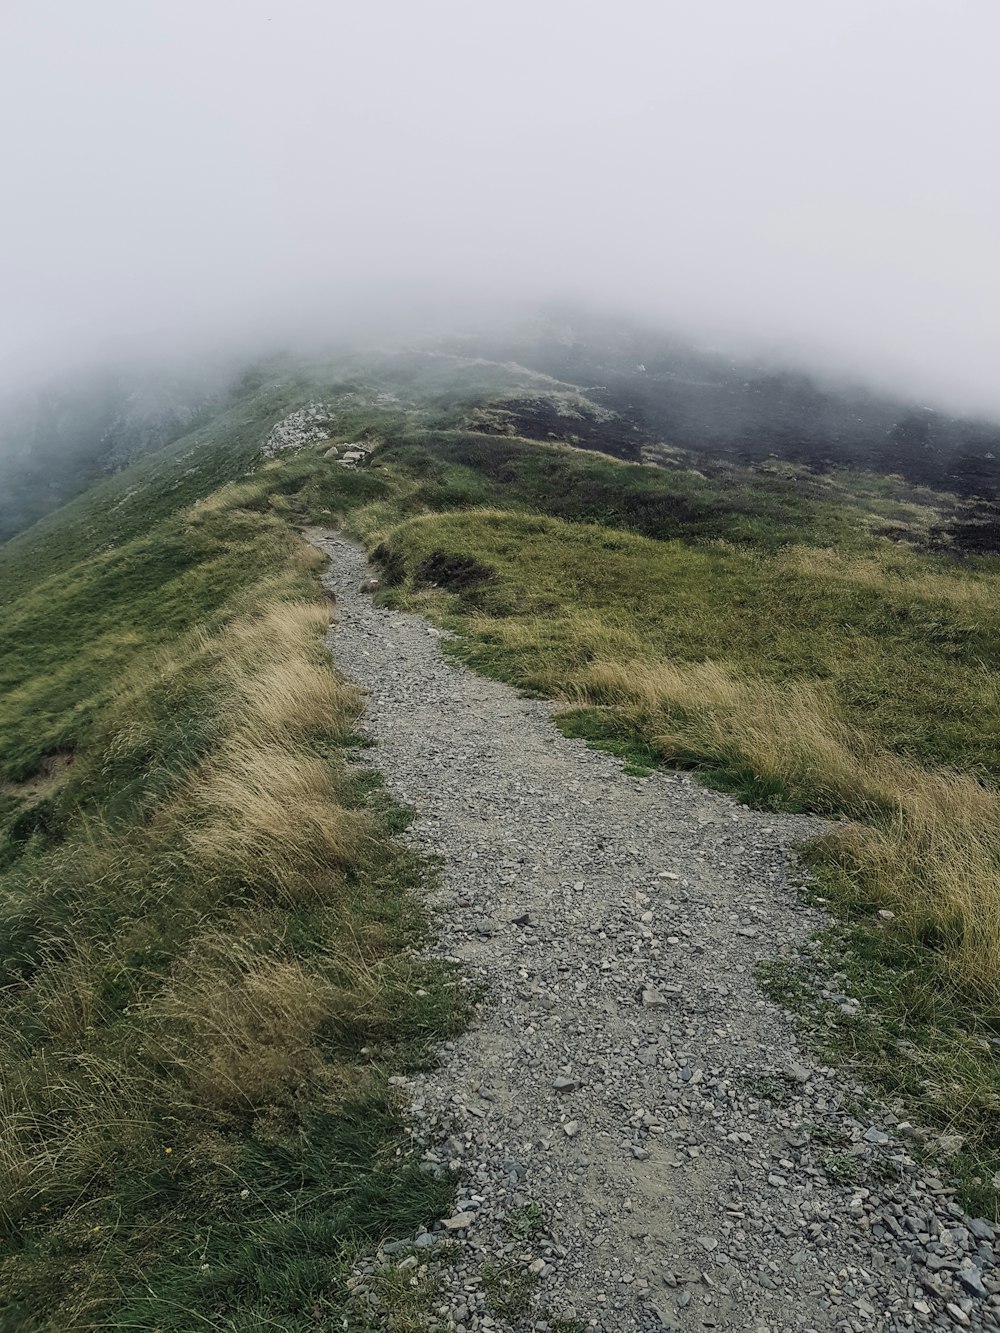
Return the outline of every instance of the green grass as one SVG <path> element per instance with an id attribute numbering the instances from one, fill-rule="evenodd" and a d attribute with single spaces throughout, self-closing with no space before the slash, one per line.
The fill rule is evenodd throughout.
<path id="1" fill-rule="evenodd" d="M 454 593 L 440 583 L 439 612 L 462 632 L 462 655 L 475 667 L 529 689 L 571 697 L 591 664 L 605 660 L 643 664 L 720 662 L 773 682 L 821 681 L 845 719 L 897 754 L 993 776 L 1000 770 L 1000 611 L 989 599 L 989 568 L 951 569 L 941 560 L 894 551 L 884 555 L 884 581 L 876 587 L 850 577 L 832 578 L 795 548 L 772 555 L 737 547 L 656 541 L 627 532 L 518 513 L 477 510 L 425 516 L 398 525 L 385 535 L 382 550 L 389 566 L 403 570 L 402 588 L 411 599 L 429 585 L 425 569 L 438 553 L 455 560 L 473 552 L 490 577 Z M 984 595 L 970 604 L 920 587 L 923 574 L 954 583 L 959 594 L 965 580 Z"/>
<path id="2" fill-rule="evenodd" d="M 45 1238 L 17 1236 L 15 1253 L 4 1262 L 5 1308 L 0 1328 L 23 1331 L 92 1326 L 184 1331 L 197 1327 L 305 1330 L 340 1318 L 347 1307 L 346 1279 L 359 1248 L 388 1236 L 407 1235 L 448 1206 L 447 1188 L 410 1160 L 400 1165 L 387 1150 L 399 1140 L 398 1121 L 382 1091 L 375 1086 L 360 1103 L 343 1102 L 336 1112 L 301 1116 L 294 1129 L 249 1137 L 218 1164 L 178 1151 L 169 1159 L 153 1160 L 113 1191 L 46 1228 Z M 55 1305 L 54 1295 L 85 1284 L 84 1308 Z"/>
<path id="3" fill-rule="evenodd" d="M 414 502 L 434 510 L 477 507 L 518 508 L 565 520 L 627 530 L 663 541 L 678 537 L 688 542 L 727 541 L 774 552 L 787 544 L 833 545 L 841 549 L 864 549 L 873 545 L 875 532 L 888 529 L 923 536 L 935 518 L 931 494 L 900 481 L 861 473 L 830 473 L 820 477 L 790 463 L 754 469 L 727 462 L 700 469 L 692 465 L 638 466 L 568 446 L 455 430 L 423 430 L 386 447 L 381 459 L 415 481 Z"/>
<path id="4" fill-rule="evenodd" d="M 957 1129 L 966 1142 L 955 1168 L 976 1211 L 995 1212 L 997 1078 L 993 1050 L 1000 958 L 996 780 L 1000 759 L 996 559 L 954 561 L 924 549 L 936 498 L 890 479 L 778 469 L 657 470 L 578 451 L 462 431 L 469 404 L 455 402 L 463 366 L 401 358 L 360 377 L 356 366 L 255 389 L 225 415 L 94 489 L 0 549 L 0 975 L 2 1018 L 0 1329 L 162 1328 L 305 1329 L 354 1317 L 345 1281 L 357 1253 L 433 1221 L 448 1209 L 446 1185 L 413 1163 L 387 1081 L 460 1026 L 469 1000 L 455 974 L 418 960 L 427 929 L 416 890 L 431 870 L 395 839 L 408 818 L 357 768 L 359 696 L 332 676 L 319 636 L 328 614 L 297 527 L 342 522 L 379 553 L 392 602 L 423 611 L 457 633 L 448 648 L 479 670 L 567 704 L 560 726 L 619 755 L 635 774 L 678 763 L 762 806 L 851 816 L 813 858 L 845 925 L 821 953 L 863 999 L 864 1022 L 850 1024 L 802 1001 L 816 1038 L 909 1104 L 934 1129 Z M 336 404 L 340 438 L 382 442 L 369 467 L 352 473 L 323 459 L 324 445 L 261 464 L 255 452 L 273 422 L 310 397 Z M 418 1327 L 434 1284 L 398 1294 L 400 1327 Z M 531 1292 L 498 1271 L 493 1302 L 522 1309 Z M 512 392 L 512 371 L 480 366 L 478 393 Z M 816 983 L 809 976 L 777 987 L 787 1004 Z"/>
<path id="5" fill-rule="evenodd" d="M 464 484 L 475 505 L 516 504 L 566 520 L 628 529 L 663 541 L 682 534 L 694 539 L 721 538 L 737 541 L 761 541 L 775 546 L 818 520 L 817 508 L 788 488 L 763 485 L 755 477 L 748 487 L 710 479 L 694 471 L 667 472 L 659 469 L 625 466 L 613 460 L 555 446 L 542 448 L 526 441 L 467 435 L 433 440 L 433 453 L 444 465 L 444 499 Z"/>
<path id="6" fill-rule="evenodd" d="M 321 561 L 273 506 L 266 474 L 217 491 L 218 483 L 242 473 L 276 403 L 251 420 L 219 425 L 204 454 L 189 441 L 106 483 L 4 548 L 0 801 L 0 1058 L 5 1072 L 0 1121 L 0 1329 L 29 1333 L 98 1328 L 297 1330 L 340 1321 L 351 1308 L 345 1279 L 358 1252 L 430 1224 L 450 1209 L 451 1188 L 413 1158 L 388 1077 L 425 1061 L 434 1042 L 461 1026 L 468 1001 L 455 975 L 416 956 L 427 930 L 417 892 L 430 869 L 394 838 L 406 821 L 371 776 L 345 767 L 361 700 L 334 677 L 319 637 L 329 615 L 315 576 Z M 338 469 L 324 497 L 351 507 L 356 481 Z M 36 784 L 38 768 L 54 753 L 72 760 Z"/>
<path id="7" fill-rule="evenodd" d="M 528 1314 L 532 1296 L 539 1284 L 539 1279 L 525 1268 L 513 1262 L 502 1262 L 495 1264 L 485 1264 L 482 1269 L 483 1285 L 493 1314 L 506 1321 L 519 1321 Z"/>

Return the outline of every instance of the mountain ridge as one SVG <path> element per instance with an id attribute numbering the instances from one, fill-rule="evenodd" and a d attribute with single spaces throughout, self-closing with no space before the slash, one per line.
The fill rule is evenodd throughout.
<path id="1" fill-rule="evenodd" d="M 454 372 L 457 358 L 491 372 L 502 371 L 519 390 L 518 409 L 523 418 L 531 402 L 545 397 L 544 385 L 582 395 L 596 412 L 613 411 L 622 428 L 603 433 L 603 450 L 639 462 L 645 449 L 665 444 L 711 463 L 728 457 L 746 465 L 781 458 L 821 472 L 846 467 L 898 473 L 912 483 L 954 493 L 970 504 L 974 521 L 996 533 L 1000 475 L 1000 425 L 958 416 L 793 370 L 704 351 L 631 327 L 581 326 L 543 326 L 511 338 L 443 337 L 388 357 L 353 358 L 353 368 L 382 361 L 406 365 L 431 394 L 433 375 L 420 372 L 420 362 L 437 354 Z M 227 407 L 252 397 L 266 382 L 278 386 L 310 374 L 310 360 L 284 357 L 233 371 L 105 371 L 66 387 L 56 382 L 0 403 L 0 542 L 97 479 L 185 434 Z M 542 439 L 555 423 L 542 404 L 519 433 Z"/>

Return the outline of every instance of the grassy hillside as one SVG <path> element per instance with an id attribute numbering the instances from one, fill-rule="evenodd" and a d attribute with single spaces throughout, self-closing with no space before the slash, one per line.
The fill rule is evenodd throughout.
<path id="1" fill-rule="evenodd" d="M 355 690 L 335 679 L 321 638 L 330 616 L 316 576 L 321 560 L 268 505 L 266 485 L 251 479 L 217 488 L 221 477 L 241 473 L 278 408 L 271 398 L 243 416 L 102 486 L 4 549 L 0 801 L 0 1061 L 5 1075 L 0 1110 L 0 1328 L 20 1332 L 98 1328 L 308 1328 L 339 1321 L 347 1307 L 346 1277 L 358 1248 L 412 1233 L 448 1208 L 449 1186 L 420 1168 L 409 1155 L 387 1077 L 423 1058 L 429 1042 L 455 1029 L 465 1003 L 449 975 L 413 955 L 427 927 L 413 891 L 426 869 L 393 839 L 403 817 L 345 757 L 361 702 Z"/>
<path id="2" fill-rule="evenodd" d="M 583 409 L 590 451 L 489 432 L 521 392 L 537 404 L 537 378 L 514 367 L 412 355 L 323 368 L 254 389 L 226 414 L 100 485 L 0 549 L 0 1060 L 7 1072 L 0 1126 L 0 1329 L 161 1328 L 305 1329 L 344 1318 L 351 1257 L 384 1235 L 407 1235 L 447 1207 L 446 1187 L 407 1157 L 387 1079 L 461 1021 L 464 1003 L 452 977 L 414 958 L 426 926 L 413 890 L 427 869 L 393 839 L 403 818 L 364 774 L 346 764 L 361 700 L 333 675 L 319 639 L 329 614 L 300 525 L 341 523 L 366 541 L 383 568 L 386 600 L 421 610 L 456 632 L 451 649 L 479 670 L 564 702 L 563 727 L 620 753 L 637 773 L 659 763 L 683 765 L 761 807 L 818 811 L 836 822 L 809 857 L 838 918 L 814 965 L 833 991 L 851 985 L 864 1002 L 858 1019 L 816 1001 L 813 978 L 777 968 L 764 984 L 808 1013 L 814 1036 L 885 1083 L 914 1117 L 965 1140 L 954 1165 L 975 1211 L 996 1215 L 1000 1090 L 995 1034 L 1000 1030 L 1000 715 L 998 557 L 963 555 L 940 536 L 954 502 L 890 476 L 722 461 L 699 467 L 664 443 L 660 467 L 622 462 L 597 450 L 604 414 Z M 333 405 L 337 438 L 378 444 L 367 468 L 348 472 L 326 457 L 326 442 L 261 462 L 258 447 L 275 421 L 309 399 Z"/>
<path id="3" fill-rule="evenodd" d="M 441 605 L 466 619 L 468 657 L 478 667 L 499 672 L 526 686 L 610 705 L 633 694 L 628 723 L 616 712 L 613 729 L 665 729 L 668 717 L 643 719 L 634 709 L 656 707 L 657 678 L 667 665 L 708 691 L 710 662 L 717 676 L 759 681 L 779 690 L 810 683 L 812 712 L 865 734 L 870 746 L 914 759 L 947 763 L 984 775 L 1000 773 L 1000 699 L 994 667 L 1000 653 L 1000 613 L 986 570 L 951 577 L 933 562 L 912 564 L 898 552 L 854 558 L 797 546 L 767 555 L 724 544 L 690 545 L 682 541 L 656 542 L 631 533 L 487 509 L 417 518 L 384 534 L 384 561 L 411 591 L 431 583 L 451 594 Z M 751 786 L 746 793 L 758 801 L 836 810 L 845 798 L 836 789 L 792 789 L 781 775 L 774 790 Z M 705 763 L 704 740 L 693 740 L 690 755 L 680 746 L 669 757 Z M 672 684 L 666 673 L 660 683 L 667 713 Z M 472 553 L 479 567 L 462 566 Z"/>

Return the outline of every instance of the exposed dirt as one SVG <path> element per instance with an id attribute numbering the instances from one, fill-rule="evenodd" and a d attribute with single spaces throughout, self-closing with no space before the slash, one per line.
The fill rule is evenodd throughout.
<path id="1" fill-rule="evenodd" d="M 30 806 L 50 797 L 61 787 L 68 778 L 75 757 L 72 751 L 59 751 L 43 757 L 36 771 L 27 778 L 19 782 L 0 780 L 0 794 L 13 797 Z"/>

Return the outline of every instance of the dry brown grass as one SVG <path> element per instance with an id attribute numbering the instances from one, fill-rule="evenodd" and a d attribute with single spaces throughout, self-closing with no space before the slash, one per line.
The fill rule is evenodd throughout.
<path id="1" fill-rule="evenodd" d="M 92 1051 L 79 1050 L 71 1062 L 41 1054 L 32 1061 L 8 1065 L 0 1092 L 0 1217 L 8 1226 L 43 1199 L 53 1202 L 68 1201 L 94 1181 L 104 1178 L 115 1152 L 150 1154 L 157 1136 L 152 1117 L 164 1098 L 156 1080 L 115 1058 L 109 1058 Z"/>
<path id="2" fill-rule="evenodd" d="M 212 931 L 199 936 L 177 968 L 171 984 L 158 995 L 148 1011 L 147 1047 L 185 1083 L 194 1104 L 214 1110 L 235 1106 L 258 1108 L 275 1104 L 309 1080 L 337 1076 L 316 1041 L 321 1033 L 332 1039 L 357 1030 L 377 1030 L 385 1020 L 387 991 L 396 980 L 379 965 L 343 948 L 324 950 L 308 962 L 284 957 L 269 942 Z"/>
<path id="3" fill-rule="evenodd" d="M 329 888 L 331 870 L 347 866 L 361 855 L 370 826 L 364 815 L 341 808 L 337 779 L 326 759 L 237 735 L 216 751 L 206 769 L 190 786 L 184 800 L 196 814 L 186 838 L 192 865 L 228 882 L 239 882 L 260 891 L 273 893 L 288 901 L 321 894 Z"/>
<path id="4" fill-rule="evenodd" d="M 342 738 L 351 728 L 361 707 L 359 691 L 337 680 L 325 662 L 319 636 L 327 626 L 328 613 L 323 603 L 266 602 L 253 619 L 233 623 L 218 641 L 228 734 L 183 794 L 183 803 L 195 814 L 185 839 L 192 861 L 210 874 L 293 899 L 329 891 L 332 871 L 347 866 L 361 855 L 370 830 L 366 817 L 340 807 L 340 780 L 328 761 L 307 747 L 315 737 Z"/>
<path id="5" fill-rule="evenodd" d="M 228 483 L 197 502 L 185 511 L 185 517 L 193 523 L 223 512 L 243 508 L 251 504 L 263 502 L 267 494 L 267 487 L 261 482 L 245 481 Z"/>
<path id="6" fill-rule="evenodd" d="M 244 731 L 250 730 L 265 741 L 300 741 L 319 734 L 327 734 L 339 739 L 350 732 L 359 710 L 359 695 L 356 689 L 336 680 L 327 668 L 306 662 L 275 661 L 261 664 L 258 670 L 235 672 L 234 691 L 245 712 Z"/>
<path id="7" fill-rule="evenodd" d="M 830 813 L 842 811 L 846 804 L 878 803 L 885 797 L 870 771 L 864 795 L 859 802 L 859 774 L 869 756 L 867 743 L 838 720 L 829 699 L 820 686 L 803 681 L 780 685 L 759 679 L 741 678 L 714 661 L 695 665 L 597 662 L 578 676 L 579 696 L 587 702 L 614 706 L 667 757 L 707 764 L 749 767 L 761 782 L 780 784 L 792 800 Z"/>
<path id="8" fill-rule="evenodd" d="M 940 958 L 950 976 L 989 1005 L 1000 995 L 1000 796 L 965 776 L 898 765 L 894 807 L 888 815 L 869 824 L 853 823 L 838 826 L 826 840 L 826 850 L 850 872 L 850 878 L 874 903 L 892 909 L 915 937 L 927 937 L 946 946 Z"/>
<path id="9" fill-rule="evenodd" d="M 794 547 L 780 553 L 777 557 L 784 566 L 795 574 L 868 588 L 884 596 L 889 593 L 962 611 L 995 612 L 997 597 L 995 583 L 987 574 L 977 578 L 973 570 L 965 569 L 961 578 L 949 573 L 937 573 L 917 566 L 904 555 L 882 552 L 876 555 L 860 556 L 830 548 Z"/>
<path id="10" fill-rule="evenodd" d="M 301 962 L 263 953 L 250 941 L 210 932 L 200 937 L 180 964 L 170 985 L 155 1000 L 149 1012 L 149 1049 L 187 1086 L 194 1102 L 209 1107 L 266 1105 L 317 1072 L 323 1060 L 314 1043 L 317 1032 L 336 1006 L 337 988 L 321 969 L 308 970 Z"/>
<path id="11" fill-rule="evenodd" d="M 64 948 L 47 956 L 43 954 L 34 991 L 34 1005 L 45 1038 L 59 1042 L 82 1044 L 102 1014 L 101 988 L 106 960 L 95 942 L 85 938 L 74 942 L 68 951 Z"/>
<path id="12" fill-rule="evenodd" d="M 321 603 L 285 602 L 267 606 L 257 619 L 236 623 L 226 634 L 223 645 L 225 677 L 233 695 L 234 726 L 264 742 L 300 742 L 323 732 L 338 739 L 349 733 L 362 707 L 359 690 L 337 679 L 323 660 L 319 637 L 328 626 L 328 609 Z"/>
<path id="13" fill-rule="evenodd" d="M 578 699 L 591 704 L 611 705 L 668 758 L 739 772 L 802 807 L 863 822 L 839 823 L 826 840 L 827 849 L 847 867 L 860 893 L 897 914 L 900 926 L 919 938 L 931 935 L 947 941 L 946 968 L 961 984 L 1000 996 L 1000 795 L 968 776 L 923 767 L 876 748 L 872 740 L 840 719 L 830 695 L 818 684 L 797 682 L 784 685 L 738 676 L 713 662 L 693 665 L 597 662 L 578 677 Z"/>

